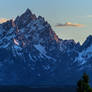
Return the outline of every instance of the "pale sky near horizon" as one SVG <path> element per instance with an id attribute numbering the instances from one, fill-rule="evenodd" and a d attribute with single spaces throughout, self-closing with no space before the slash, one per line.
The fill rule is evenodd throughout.
<path id="1" fill-rule="evenodd" d="M 92 0 L 0 0 L 0 18 L 8 18 L 6 19 L 14 18 L 18 15 L 20 15 L 28 8 L 34 13 L 38 16 L 39 15 L 43 16 L 51 25 L 53 29 L 60 38 L 65 39 L 75 39 L 73 40 L 78 41 L 82 43 L 83 43 L 86 38 L 88 35 L 92 35 L 92 25 L 91 27 L 92 21 Z M 76 24 L 80 25 L 84 25 L 80 27 L 74 25 L 78 25 Z M 70 24 L 66 24 L 66 22 L 70 22 Z M 54 26 L 57 25 L 60 24 L 60 26 Z"/>

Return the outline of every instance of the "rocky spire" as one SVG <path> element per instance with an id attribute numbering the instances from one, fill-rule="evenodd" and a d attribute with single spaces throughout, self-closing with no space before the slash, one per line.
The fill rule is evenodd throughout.
<path id="1" fill-rule="evenodd" d="M 91 45 L 92 45 L 92 35 L 89 35 L 84 43 L 83 42 L 82 49 L 86 49 L 87 48 Z"/>
<path id="2" fill-rule="evenodd" d="M 27 9 L 21 16 L 17 16 L 16 20 L 15 18 L 15 23 L 18 27 L 19 29 L 27 25 L 31 20 L 36 19 L 36 16 L 33 14 L 32 13 L 30 10 L 31 9 Z"/>
<path id="3" fill-rule="evenodd" d="M 31 15 L 32 15 L 32 13 L 30 9 L 28 8 L 27 8 L 24 14 Z"/>

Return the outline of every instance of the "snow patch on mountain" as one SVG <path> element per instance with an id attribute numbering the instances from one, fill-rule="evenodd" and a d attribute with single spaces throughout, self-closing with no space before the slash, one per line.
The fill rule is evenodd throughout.
<path id="1" fill-rule="evenodd" d="M 86 49 L 79 53 L 78 57 L 76 57 L 74 62 L 79 62 L 81 64 L 85 64 L 89 58 L 90 59 L 92 56 L 92 45 L 90 46 Z"/>
<path id="2" fill-rule="evenodd" d="M 42 54 L 46 54 L 46 50 L 45 49 L 42 45 L 38 44 L 39 45 L 34 45 L 35 48 Z"/>

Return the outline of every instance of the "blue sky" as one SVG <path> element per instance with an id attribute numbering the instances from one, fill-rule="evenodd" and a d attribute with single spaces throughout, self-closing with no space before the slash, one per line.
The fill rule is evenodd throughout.
<path id="1" fill-rule="evenodd" d="M 91 28 L 92 20 L 92 0 L 0 0 L 0 18 L 6 18 L 11 19 L 9 18 L 14 18 L 18 15 L 22 14 L 27 8 L 30 8 L 32 12 L 36 14 L 37 16 L 40 15 L 44 17 L 45 17 L 46 20 L 51 24 L 53 29 L 57 34 L 60 38 L 67 39 L 74 39 L 76 41 L 81 41 L 79 42 L 83 43 L 87 36 L 91 34 L 92 34 L 92 26 Z M 59 24 L 65 24 L 67 22 L 71 22 L 73 24 L 81 24 L 85 26 L 81 27 L 71 26 L 65 26 L 57 27 L 54 25 Z"/>

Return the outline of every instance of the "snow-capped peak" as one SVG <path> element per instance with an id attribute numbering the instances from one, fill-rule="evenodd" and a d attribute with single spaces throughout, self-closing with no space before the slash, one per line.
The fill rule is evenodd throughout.
<path id="1" fill-rule="evenodd" d="M 3 28 L 4 32 L 1 34 L 5 34 L 1 37 L 1 45 L 0 47 L 3 47 L 1 46 L 6 47 L 7 45 L 7 48 L 11 48 L 15 46 L 16 47 L 23 49 L 26 49 L 32 47 L 32 46 L 36 48 L 36 50 L 40 51 L 39 50 L 40 48 L 41 49 L 40 52 L 42 54 L 43 52 L 43 55 L 47 57 L 47 56 L 48 55 L 44 54 L 48 52 L 44 50 L 52 51 L 51 50 L 53 46 L 53 49 L 57 48 L 55 47 L 58 43 L 59 39 L 58 37 L 52 29 L 50 25 L 47 21 L 45 21 L 44 17 L 40 16 L 37 17 L 33 14 L 32 13 L 28 8 L 22 15 L 17 17 L 14 21 L 12 20 L 6 22 L 2 24 L 1 23 L 1 28 Z M 3 42 L 4 40 L 5 42 L 5 43 Z M 54 43 L 55 45 L 55 46 L 53 45 Z M 14 48 L 15 50 L 17 49 L 15 48 Z M 37 49 L 38 47 L 39 49 Z M 17 50 L 19 50 L 18 48 Z M 40 45 L 37 45 L 38 44 Z"/>
<path id="2" fill-rule="evenodd" d="M 46 80 L 46 84 L 47 83 L 54 84 L 58 83 L 56 82 L 65 83 L 66 80 L 69 80 L 70 83 L 73 78 L 75 82 L 74 76 L 78 75 L 79 72 L 77 70 L 79 69 L 79 65 L 84 65 L 85 64 L 91 61 L 90 68 L 92 71 L 92 36 L 89 36 L 88 38 L 82 46 L 78 43 L 77 43 L 73 40 L 65 40 L 59 39 L 55 32 L 53 30 L 50 25 L 44 18 L 40 16 L 36 17 L 28 8 L 22 15 L 17 17 L 14 21 L 12 20 L 10 20 L 2 24 L 0 24 L 0 71 L 0 79 L 2 82 L 0 81 L 0 83 L 6 83 L 14 84 L 18 83 L 20 84 L 24 82 L 24 84 L 34 84 L 38 82 L 41 86 L 42 83 L 45 83 L 44 80 Z M 84 67 L 82 67 L 80 66 L 81 70 L 85 68 L 85 70 L 88 70 Z M 60 81 L 62 80 L 63 82 Z"/>
<path id="3" fill-rule="evenodd" d="M 77 62 L 81 64 L 89 63 L 87 62 L 90 61 L 92 57 L 92 35 L 91 35 L 89 36 L 88 36 L 86 40 L 81 47 L 81 51 L 79 52 L 77 57 L 75 58 L 75 62 Z"/>

